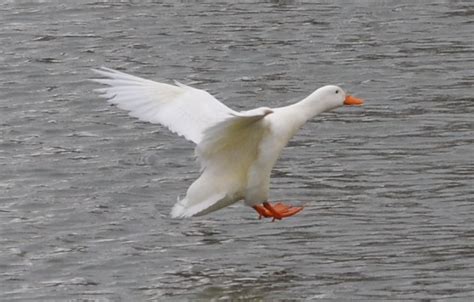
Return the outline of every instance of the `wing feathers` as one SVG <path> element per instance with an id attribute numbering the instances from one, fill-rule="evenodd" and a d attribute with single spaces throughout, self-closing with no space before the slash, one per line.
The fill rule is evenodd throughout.
<path id="1" fill-rule="evenodd" d="M 232 117 L 225 120 L 205 130 L 203 141 L 196 147 L 196 153 L 200 160 L 204 168 L 210 162 L 217 158 L 216 154 L 222 153 L 224 155 L 228 155 L 225 153 L 230 153 L 238 157 L 242 156 L 245 157 L 250 152 L 255 152 L 262 137 L 265 126 L 263 123 L 256 123 L 262 120 L 265 116 L 273 112 L 270 108 L 259 108 L 251 111 L 236 114 Z M 236 159 L 229 156 L 228 158 L 233 160 Z"/>
<path id="2" fill-rule="evenodd" d="M 104 68 L 92 70 L 105 78 L 91 80 L 109 87 L 94 90 L 99 93 L 111 103 L 116 105 L 120 108 L 129 111 L 132 116 L 148 122 L 162 124 L 174 132 L 197 144 L 201 141 L 203 134 L 206 129 L 236 113 L 220 102 L 207 92 L 187 86 L 178 82 L 174 85 L 160 83 L 134 76 L 108 68 Z"/>

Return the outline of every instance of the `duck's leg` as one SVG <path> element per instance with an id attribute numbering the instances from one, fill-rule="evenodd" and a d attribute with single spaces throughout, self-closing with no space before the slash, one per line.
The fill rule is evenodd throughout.
<path id="1" fill-rule="evenodd" d="M 253 207 L 259 214 L 260 219 L 263 217 L 267 218 L 272 217 L 273 221 L 277 219 L 280 220 L 284 218 L 292 216 L 298 213 L 303 210 L 303 207 L 294 207 L 290 205 L 286 205 L 280 202 L 274 205 L 268 202 L 263 202 L 263 206 L 257 205 Z"/>

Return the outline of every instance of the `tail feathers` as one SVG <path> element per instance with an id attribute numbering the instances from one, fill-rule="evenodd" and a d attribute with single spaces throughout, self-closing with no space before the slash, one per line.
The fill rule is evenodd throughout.
<path id="1" fill-rule="evenodd" d="M 185 204 L 186 206 L 187 200 L 185 199 L 179 200 L 179 197 L 177 201 L 175 204 L 172 209 L 171 213 L 171 217 L 173 218 L 177 218 L 188 217 L 186 216 L 185 215 L 186 209 Z"/>
<path id="2" fill-rule="evenodd" d="M 205 200 L 198 202 L 192 202 L 187 198 L 182 199 L 177 201 L 173 207 L 171 213 L 171 218 L 184 218 L 188 217 L 204 215 L 217 210 L 229 204 L 225 202 L 224 203 L 226 195 L 223 193 L 219 194 L 215 194 L 211 196 Z"/>

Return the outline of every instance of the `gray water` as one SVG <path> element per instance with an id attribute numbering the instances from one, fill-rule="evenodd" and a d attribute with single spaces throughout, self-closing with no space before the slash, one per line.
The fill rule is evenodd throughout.
<path id="1" fill-rule="evenodd" d="M 0 12 L 0 301 L 84 301 L 307 300 L 441 300 L 472 301 L 474 297 L 474 97 L 474 6 L 467 1 L 375 1 L 306 3 L 278 1 L 197 4 L 192 1 L 156 3 L 133 1 L 63 1 L 2 1 Z M 203 217 L 174 221 L 168 215 L 173 204 L 198 175 L 198 166 L 193 157 L 193 145 L 159 126 L 140 122 L 96 96 L 93 90 L 99 86 L 86 80 L 94 76 L 89 68 L 106 66 L 163 82 L 174 79 L 209 91 L 232 108 L 242 110 L 262 106 L 282 106 L 300 99 L 326 83 L 340 84 L 352 94 L 367 101 L 361 108 L 341 108 L 313 119 L 292 140 L 273 171 L 271 200 L 305 205 L 305 211 L 294 217 L 274 223 L 258 219 L 255 211 L 239 204 Z"/>

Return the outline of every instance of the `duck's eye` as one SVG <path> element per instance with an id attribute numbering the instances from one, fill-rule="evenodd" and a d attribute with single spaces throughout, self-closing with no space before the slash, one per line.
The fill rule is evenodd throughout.
<path id="1" fill-rule="evenodd" d="M 338 94 L 339 92 L 339 90 L 336 90 L 335 93 Z"/>

